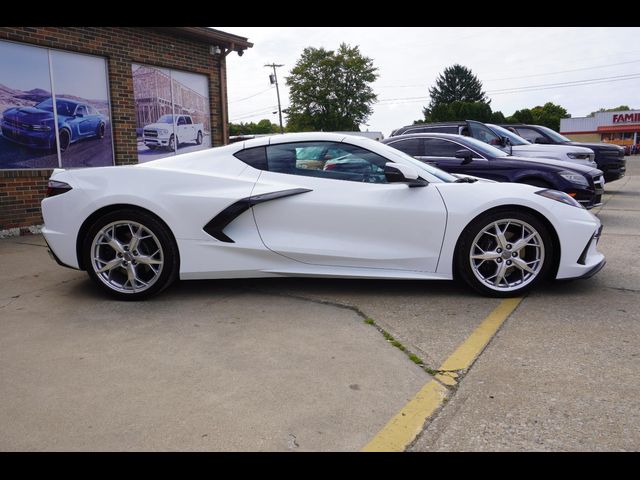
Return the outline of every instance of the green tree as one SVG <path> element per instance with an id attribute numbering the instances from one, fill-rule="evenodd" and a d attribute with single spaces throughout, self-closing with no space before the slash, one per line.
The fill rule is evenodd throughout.
<path id="1" fill-rule="evenodd" d="M 492 113 L 491 108 L 487 103 L 481 102 L 474 102 L 452 101 L 454 102 L 435 105 L 431 111 L 430 116 L 430 122 L 437 122 L 467 120 L 475 120 L 483 122 L 489 122 L 492 118 Z"/>
<path id="2" fill-rule="evenodd" d="M 253 122 L 245 123 L 241 122 L 237 124 L 233 123 L 229 123 L 229 136 L 263 134 L 276 133 L 280 132 L 279 126 L 266 119 L 262 119 L 257 124 Z"/>
<path id="3" fill-rule="evenodd" d="M 435 118 L 432 116 L 434 111 L 443 105 L 447 105 L 456 102 L 471 103 L 469 104 L 483 103 L 488 106 L 490 102 L 482 88 L 482 84 L 476 76 L 468 68 L 458 64 L 452 66 L 447 68 L 436 78 L 435 87 L 429 88 L 430 104 L 422 110 L 426 121 L 440 121 L 435 119 L 441 115 L 441 111 L 438 111 Z M 464 118 L 458 118 L 455 120 L 460 120 Z M 468 107 L 472 109 L 477 107 Z"/>
<path id="4" fill-rule="evenodd" d="M 377 99 L 370 84 L 378 78 L 377 67 L 373 67 L 373 60 L 360 54 L 359 48 L 342 43 L 337 51 L 322 48 L 306 47 L 285 82 L 290 90 L 290 107 L 284 111 L 288 116 L 288 131 L 359 131 L 359 125 L 366 122 L 372 111 L 372 105 Z"/>
<path id="5" fill-rule="evenodd" d="M 551 103 L 553 102 L 548 102 L 541 106 L 537 106 L 531 109 L 524 109 L 516 111 L 511 117 L 507 118 L 508 123 L 520 123 L 540 125 L 546 126 L 558 132 L 560 128 L 560 120 L 563 118 L 570 118 L 571 116 L 564 107 Z"/>
<path id="6" fill-rule="evenodd" d="M 629 106 L 625 105 L 620 105 L 619 107 L 611 108 L 608 109 L 602 108 L 587 115 L 587 117 L 594 117 L 596 113 L 606 112 L 621 111 L 628 111 L 632 109 Z"/>

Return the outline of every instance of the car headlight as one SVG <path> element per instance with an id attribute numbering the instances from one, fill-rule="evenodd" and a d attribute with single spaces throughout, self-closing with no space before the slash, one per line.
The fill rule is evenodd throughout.
<path id="1" fill-rule="evenodd" d="M 578 153 L 571 152 L 567 153 L 567 156 L 572 159 L 587 159 L 591 157 L 591 155 L 590 154 L 582 153 Z"/>
<path id="2" fill-rule="evenodd" d="M 581 204 L 572 197 L 564 192 L 559 191 L 550 189 L 543 190 L 537 191 L 535 193 L 541 196 L 572 206 L 580 208 L 584 208 Z"/>
<path id="3" fill-rule="evenodd" d="M 587 179 L 582 175 L 578 173 L 569 171 L 562 171 L 558 174 L 566 180 L 574 184 L 586 187 L 589 185 Z"/>
<path id="4" fill-rule="evenodd" d="M 33 125 L 29 125 L 29 127 L 31 130 L 38 131 L 50 131 L 51 129 L 52 128 L 46 125 L 41 125 L 35 124 Z"/>
<path id="5" fill-rule="evenodd" d="M 167 135 L 169 133 L 168 130 L 164 129 L 159 129 L 157 130 L 158 134 L 163 135 Z"/>

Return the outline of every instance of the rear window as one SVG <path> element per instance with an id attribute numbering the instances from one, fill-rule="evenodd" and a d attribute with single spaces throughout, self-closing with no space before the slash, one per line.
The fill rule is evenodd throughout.
<path id="1" fill-rule="evenodd" d="M 257 147 L 245 149 L 235 153 L 234 156 L 242 161 L 247 164 L 257 169 L 262 170 L 268 170 L 266 153 L 265 146 L 260 146 L 262 147 Z"/>

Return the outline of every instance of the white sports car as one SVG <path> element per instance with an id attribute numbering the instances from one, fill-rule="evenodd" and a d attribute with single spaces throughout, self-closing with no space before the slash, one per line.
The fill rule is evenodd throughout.
<path id="1" fill-rule="evenodd" d="M 519 295 L 545 277 L 561 279 L 588 277 L 600 270 L 606 261 L 596 247 L 601 230 L 600 221 L 565 193 L 521 184 L 484 182 L 467 177 L 459 178 L 424 164 L 391 147 L 367 138 L 326 133 L 302 133 L 270 136 L 153 161 L 141 165 L 53 171 L 42 207 L 45 225 L 42 231 L 54 258 L 62 265 L 83 270 L 102 288 L 122 299 L 143 299 L 159 292 L 176 279 L 197 279 L 296 276 L 442 280 L 460 278 L 480 292 L 497 297 Z"/>

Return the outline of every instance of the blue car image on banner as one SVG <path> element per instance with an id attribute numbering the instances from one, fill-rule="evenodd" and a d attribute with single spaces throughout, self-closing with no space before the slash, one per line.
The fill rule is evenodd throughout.
<path id="1" fill-rule="evenodd" d="M 51 168 L 69 168 L 114 165 L 106 63 L 104 58 L 49 49 L 5 41 L 0 41 L 0 169 Z M 10 64 L 11 68 L 1 68 Z"/>
<path id="2" fill-rule="evenodd" d="M 19 144 L 36 148 L 55 149 L 56 130 L 54 124 L 54 116 L 53 99 L 50 98 L 31 107 L 15 107 L 4 112 L 1 126 L 4 137 Z M 65 153 L 70 144 L 84 138 L 104 138 L 107 118 L 90 105 L 71 100 L 59 99 L 55 101 L 58 120 L 58 133 L 60 140 L 60 151 Z"/>

